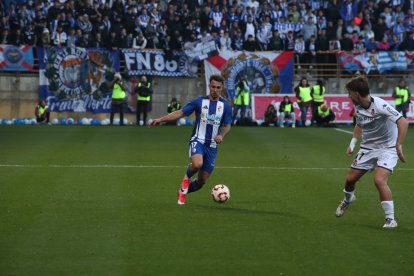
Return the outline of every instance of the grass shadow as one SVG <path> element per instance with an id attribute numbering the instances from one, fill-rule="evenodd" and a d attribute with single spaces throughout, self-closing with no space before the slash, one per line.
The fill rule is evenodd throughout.
<path id="1" fill-rule="evenodd" d="M 219 212 L 223 212 L 239 214 L 246 215 L 258 215 L 275 216 L 279 216 L 295 218 L 302 218 L 302 217 L 296 214 L 295 214 L 273 210 L 266 210 L 250 209 L 237 207 L 229 206 L 218 206 L 210 205 L 190 204 L 192 205 L 196 208 L 201 209 L 208 209 L 213 210 Z"/>

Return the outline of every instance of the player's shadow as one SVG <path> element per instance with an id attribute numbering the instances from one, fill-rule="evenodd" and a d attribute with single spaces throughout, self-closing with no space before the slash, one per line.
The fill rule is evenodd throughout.
<path id="1" fill-rule="evenodd" d="M 222 213 L 234 213 L 246 215 L 258 215 L 279 216 L 299 218 L 301 217 L 299 215 L 286 212 L 276 211 L 270 210 L 266 210 L 250 209 L 234 207 L 230 206 L 226 206 L 202 205 L 192 205 L 198 208 L 200 208 L 213 210 Z"/>

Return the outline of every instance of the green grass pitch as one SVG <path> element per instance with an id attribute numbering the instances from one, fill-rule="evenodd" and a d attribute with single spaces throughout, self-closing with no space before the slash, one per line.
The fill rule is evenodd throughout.
<path id="1" fill-rule="evenodd" d="M 351 134 L 333 129 L 304 128 L 290 129 L 238 127 L 233 129 L 220 147 L 214 173 L 204 188 L 188 197 L 186 206 L 178 206 L 176 194 L 188 160 L 188 139 L 191 133 L 191 127 L 160 127 L 149 129 L 143 127 L 41 126 L 0 126 L 0 275 L 390 275 L 414 275 L 414 182 L 414 133 L 410 128 L 404 147 L 407 163 L 399 163 L 390 181 L 396 207 L 397 229 L 382 229 L 384 217 L 372 179 L 373 174 L 367 174 L 357 186 L 357 200 L 342 218 L 335 218 L 335 210 L 342 197 L 343 182 L 352 159 L 344 154 L 351 138 Z M 226 184 L 231 189 L 231 199 L 225 205 L 212 202 L 210 195 L 211 188 L 218 183 Z"/>

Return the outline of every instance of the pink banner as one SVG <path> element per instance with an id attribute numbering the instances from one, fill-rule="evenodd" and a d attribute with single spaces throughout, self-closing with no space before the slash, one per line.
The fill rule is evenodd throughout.
<path id="1" fill-rule="evenodd" d="M 335 114 L 336 116 L 335 122 L 352 122 L 352 118 L 350 114 L 353 108 L 353 104 L 347 95 L 326 95 L 325 100 Z M 279 110 L 279 105 L 280 103 L 286 95 L 256 95 L 252 94 L 252 119 L 256 121 L 263 121 L 264 113 L 268 105 L 270 104 L 274 105 L 277 111 Z M 298 105 L 296 102 L 296 97 L 293 95 L 287 95 L 293 103 L 296 116 L 300 119 L 300 110 Z M 410 108 L 406 118 L 410 121 L 414 121 L 414 108 L 410 103 Z M 390 96 L 375 95 L 379 96 L 394 106 L 394 99 Z M 309 120 L 311 117 L 311 112 L 309 109 L 307 116 Z"/>

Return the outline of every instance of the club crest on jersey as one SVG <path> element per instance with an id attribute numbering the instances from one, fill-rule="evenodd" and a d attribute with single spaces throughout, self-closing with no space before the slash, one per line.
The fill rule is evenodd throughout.
<path id="1" fill-rule="evenodd" d="M 375 114 L 375 110 L 373 109 L 371 109 L 371 115 L 374 116 Z"/>
<path id="2" fill-rule="evenodd" d="M 222 108 L 221 106 L 218 106 L 217 110 L 220 112 Z"/>

